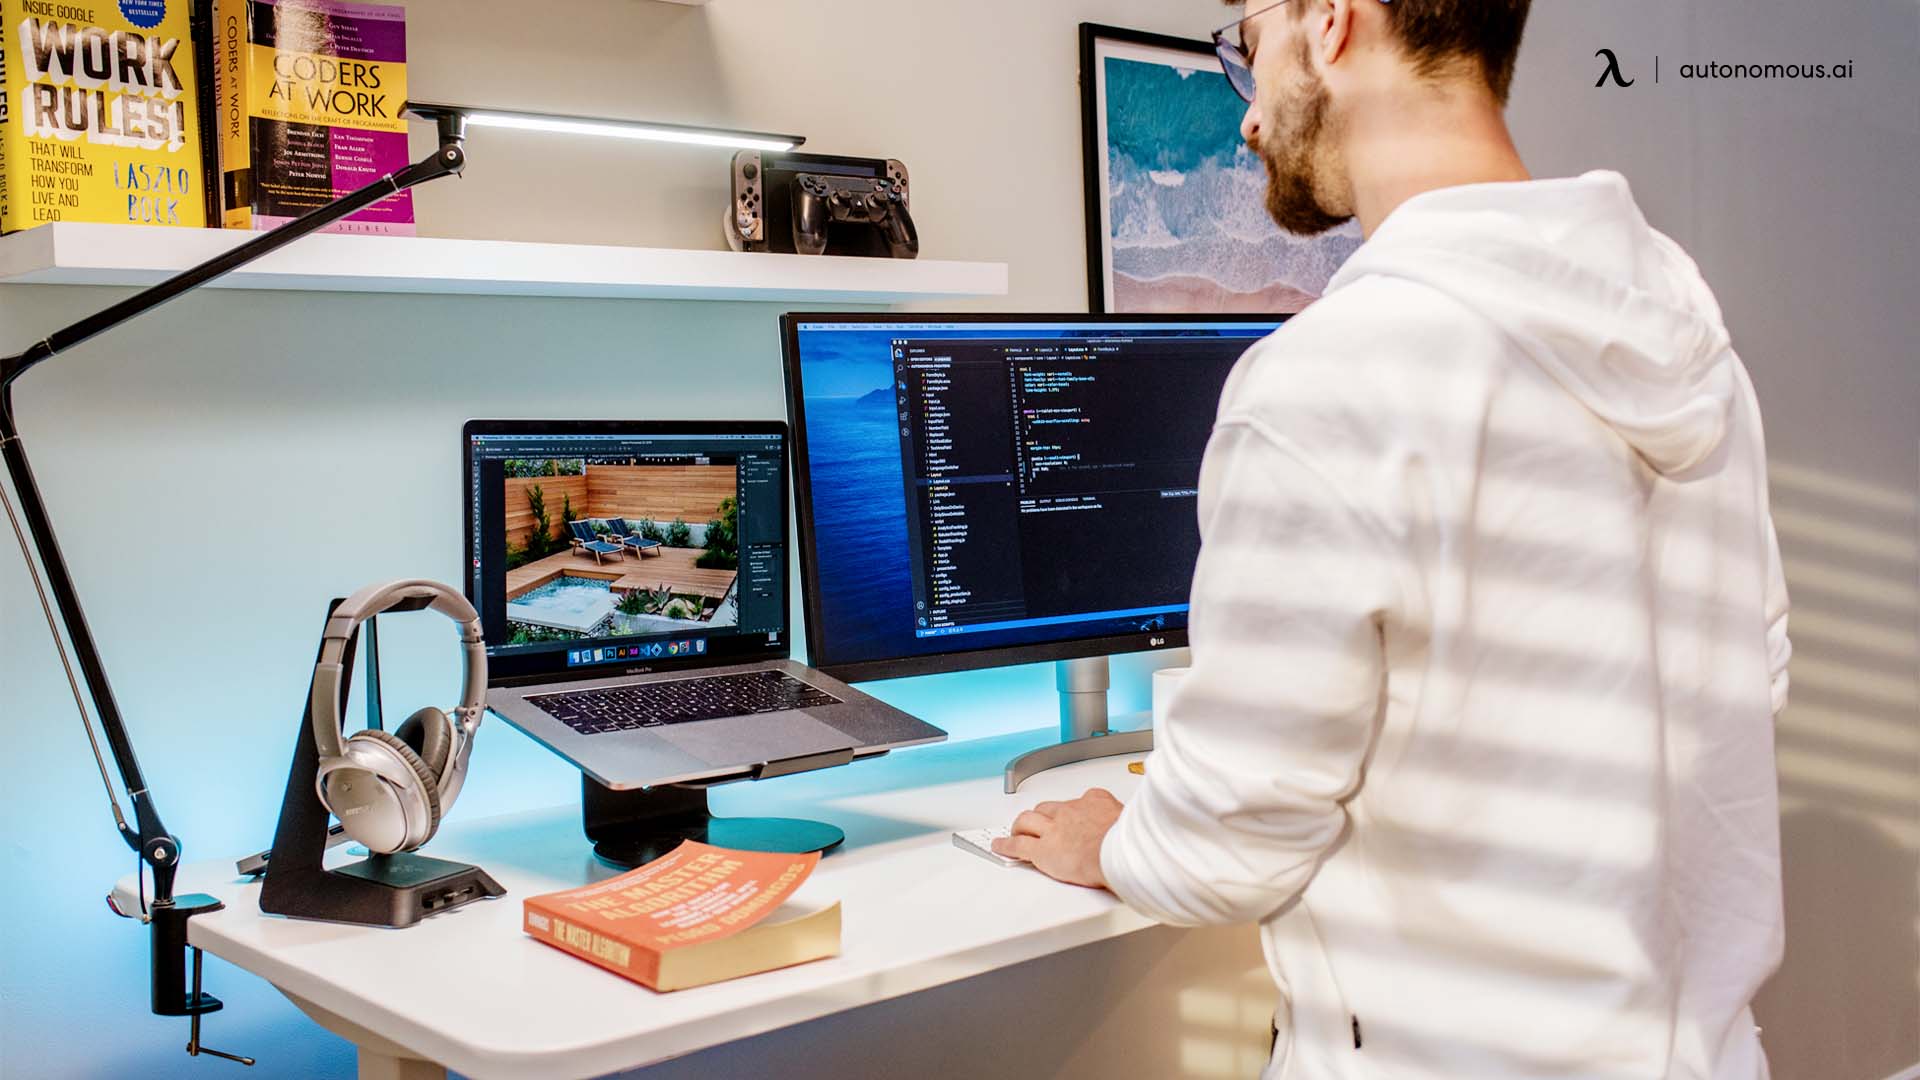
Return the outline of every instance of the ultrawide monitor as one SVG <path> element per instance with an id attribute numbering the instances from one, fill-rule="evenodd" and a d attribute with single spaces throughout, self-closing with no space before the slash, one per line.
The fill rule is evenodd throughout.
<path id="1" fill-rule="evenodd" d="M 1196 501 L 1200 465 L 1226 376 L 1248 347 L 1280 326 L 1283 317 L 788 314 L 782 324 L 796 463 L 795 475 L 810 664 L 853 681 L 1185 645 L 1190 579 L 1199 547 Z"/>

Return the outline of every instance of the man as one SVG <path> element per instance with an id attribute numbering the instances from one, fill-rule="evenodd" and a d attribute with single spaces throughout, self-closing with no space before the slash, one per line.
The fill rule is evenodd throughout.
<path id="1" fill-rule="evenodd" d="M 1312 307 L 1248 353 L 1227 384 L 1200 480 L 1201 551 L 1190 606 L 1193 670 L 1173 700 L 1138 795 L 1124 808 L 1103 790 L 1022 813 L 999 848 L 1064 881 L 1109 889 L 1141 912 L 1180 926 L 1258 921 L 1282 999 L 1269 1078 L 1678 1077 L 1753 1080 L 1767 1071 L 1748 1003 L 1782 953 L 1772 719 L 1786 696 L 1786 597 L 1769 517 L 1759 410 L 1711 294 L 1685 253 L 1647 225 L 1618 174 L 1531 181 L 1501 116 L 1528 0 L 1290 0 L 1243 16 L 1245 138 L 1270 169 L 1269 209 L 1283 227 L 1310 233 L 1356 217 L 1368 238 Z"/>

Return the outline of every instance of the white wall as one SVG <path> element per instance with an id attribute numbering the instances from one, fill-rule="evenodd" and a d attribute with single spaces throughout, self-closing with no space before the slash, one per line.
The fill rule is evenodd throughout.
<path id="1" fill-rule="evenodd" d="M 1915 478 L 1913 456 L 1920 415 L 1914 296 L 1920 283 L 1920 220 L 1912 203 L 1920 162 L 1919 7 L 1910 0 L 1859 0 L 1845 4 L 1711 0 L 1680 5 L 1538 3 L 1511 116 L 1531 165 L 1547 173 L 1606 166 L 1626 171 L 1651 219 L 1689 249 L 1718 293 L 1737 346 L 1752 373 L 1767 422 L 1775 511 L 1794 607 L 1793 701 L 1778 727 L 1788 934 L 1786 963 L 1756 1006 L 1777 1077 L 1811 1080 L 1886 1077 L 1920 1060 L 1920 941 L 1920 712 Z M 1845 82 L 1683 81 L 1673 77 L 1684 63 L 1832 63 L 1851 60 L 1858 76 Z M 1615 48 L 1636 86 L 1595 88 L 1600 47 Z M 1654 53 L 1661 55 L 1661 83 L 1649 81 Z"/>
<path id="2" fill-rule="evenodd" d="M 1538 4 L 1512 110 L 1523 150 L 1543 175 L 1609 165 L 1626 171 L 1654 221 L 1690 247 L 1717 288 L 1758 386 L 1780 472 L 1777 497 L 1798 610 L 1797 703 L 1781 727 L 1792 942 L 1787 970 L 1761 1003 L 1778 1077 L 1871 1080 L 1920 1059 L 1916 876 L 1916 518 L 1915 221 L 1911 200 L 1920 153 L 1919 15 L 1912 0 L 1547 3 Z M 457 581 L 460 478 L 454 432 L 467 416 L 776 416 L 782 411 L 773 305 L 225 293 L 198 295 L 37 371 L 18 388 L 19 418 L 166 821 L 205 859 L 266 843 L 324 599 L 377 577 L 414 573 Z M 820 151 L 898 156 L 910 165 L 926 255 L 1010 262 L 1009 310 L 1080 310 L 1084 297 L 1075 26 L 1082 18 L 1198 37 L 1226 17 L 1212 0 L 979 0 L 975 3 L 719 0 L 698 9 L 638 0 L 571 0 L 535 8 L 498 0 L 418 0 L 410 5 L 413 89 L 419 97 L 802 131 Z M 108 828 L 94 773 L 18 557 L 0 550 L 0 727 L 8 742 L 0 794 L 0 1073 L 193 1075 L 177 1025 L 145 1016 L 143 935 L 100 910 L 99 896 L 133 861 Z M 689 150 L 619 147 L 476 131 L 469 177 L 418 192 L 422 231 L 436 235 L 718 247 L 725 158 Z M 1010 1075 L 1095 1075 L 1145 1010 L 1130 979 L 1201 988 L 1181 1032 L 1230 1018 L 1235 1050 L 1192 1059 L 1191 1074 L 1240 1075 L 1262 988 L 1246 983 L 1252 939 L 1239 934 L 1157 937 L 1032 965 L 981 989 L 895 1004 L 684 1063 L 720 1074 L 814 1046 L 993 1017 L 1024 985 L 1067 995 L 1084 982 L 1129 1023 L 1082 1017 L 1070 1049 L 1036 1058 L 1042 1039 L 1017 1040 L 995 1070 Z M 215 961 L 209 974 L 230 1008 L 211 1022 L 211 1044 L 265 1056 L 274 1074 L 344 1075 L 351 1057 L 251 978 Z M 1038 668 L 887 685 L 886 695 L 966 738 L 1050 724 L 1051 674 Z M 1681 84 L 1595 90 L 1593 51 L 1606 45 L 1629 63 L 1850 56 L 1861 72 L 1852 85 Z M 575 797 L 574 773 L 502 725 L 482 740 L 461 815 L 556 804 Z M 16 347 L 108 300 L 104 289 L 0 288 L 0 348 Z M 387 676 L 396 701 L 443 698 L 453 677 L 437 628 L 394 626 Z M 989 1069 L 995 1048 L 938 1043 L 953 1074 Z M 1136 663 L 1123 696 L 1144 699 Z"/>

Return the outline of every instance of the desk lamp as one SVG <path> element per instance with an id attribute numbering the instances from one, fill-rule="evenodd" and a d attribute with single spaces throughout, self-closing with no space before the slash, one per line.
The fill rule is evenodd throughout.
<path id="1" fill-rule="evenodd" d="M 0 496 L 20 546 L 105 785 L 118 831 L 153 874 L 153 897 L 144 912 L 115 912 L 151 925 L 151 1010 L 157 1015 L 190 1017 L 189 1055 L 205 1054 L 252 1065 L 254 1060 L 200 1046 L 200 1018 L 223 1007 L 220 1000 L 201 991 L 201 952 L 192 947 L 192 984 L 186 985 L 187 919 L 224 906 L 208 894 L 174 895 L 174 884 L 181 853 L 181 843 L 162 823 L 132 745 L 16 427 L 12 403 L 12 384 L 34 367 L 68 349 L 403 190 L 464 170 L 466 129 L 471 126 L 781 151 L 805 142 L 802 137 L 637 121 L 571 116 L 410 101 L 403 113 L 437 125 L 439 146 L 431 155 L 51 334 L 18 355 L 0 359 L 0 451 L 20 505 L 18 511 L 2 486 Z M 131 826 L 121 809 L 86 703 L 90 698 L 135 816 Z M 72 649 L 71 657 L 60 633 L 63 626 Z"/>

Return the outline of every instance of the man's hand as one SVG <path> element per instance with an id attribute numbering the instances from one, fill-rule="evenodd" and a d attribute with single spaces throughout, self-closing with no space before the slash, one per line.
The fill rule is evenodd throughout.
<path id="1" fill-rule="evenodd" d="M 1108 791 L 1097 788 L 1070 802 L 1043 802 L 1017 816 L 1011 826 L 1011 837 L 994 841 L 993 850 L 998 854 L 1026 860 L 1049 876 L 1067 883 L 1099 888 L 1107 886 L 1100 860 L 1102 842 L 1122 811 L 1122 804 Z"/>

